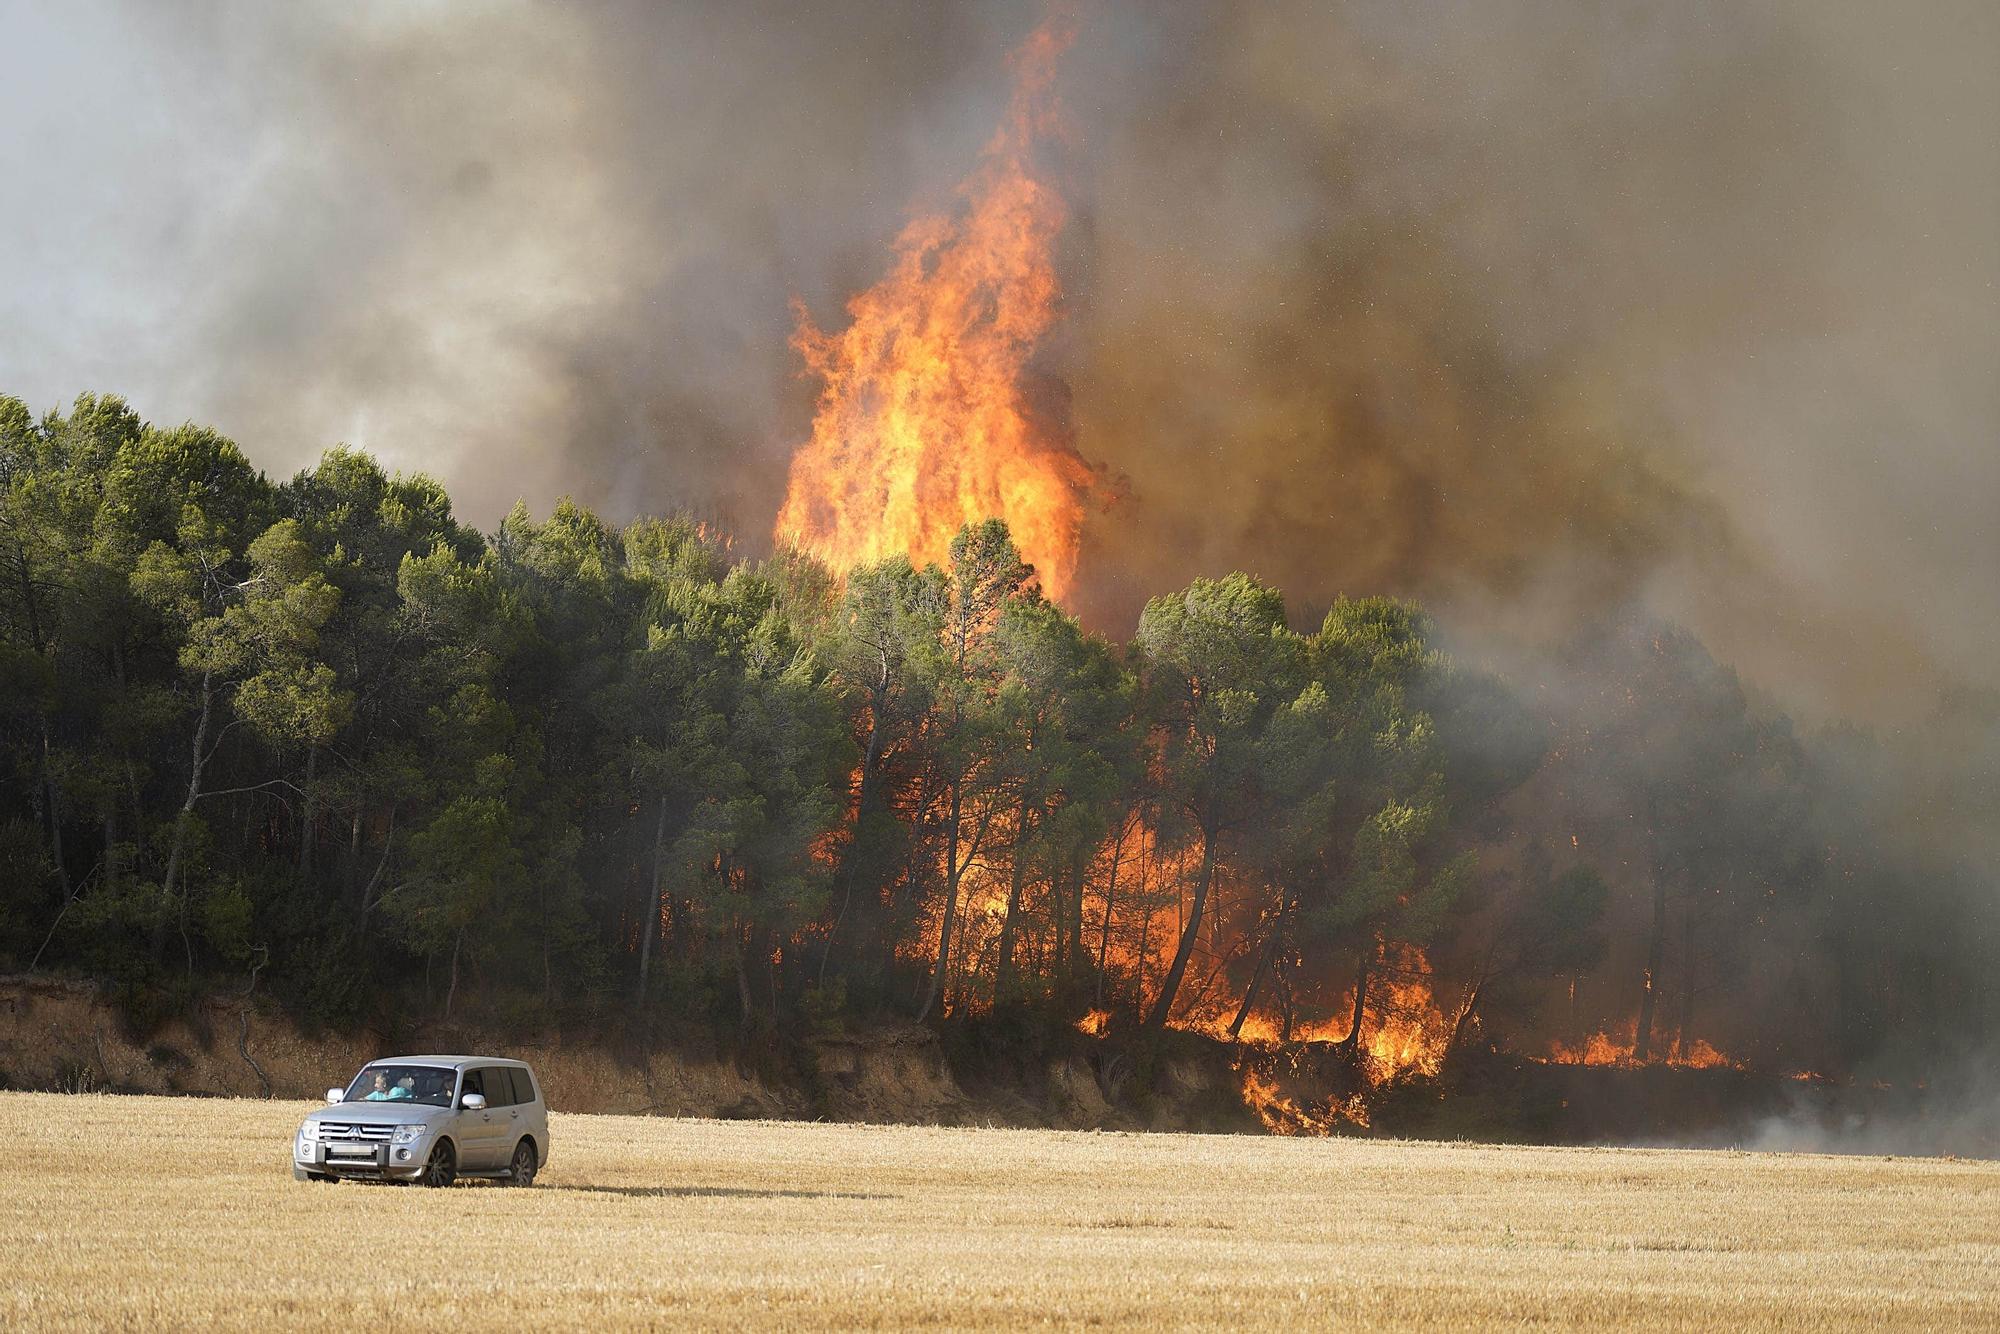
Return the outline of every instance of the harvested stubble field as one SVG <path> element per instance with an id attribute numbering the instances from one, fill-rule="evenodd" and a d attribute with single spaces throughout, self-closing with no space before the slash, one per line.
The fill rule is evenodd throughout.
<path id="1" fill-rule="evenodd" d="M 294 1183 L 287 1152 L 302 1103 L 0 1093 L 0 1235 L 7 1239 L 0 1328 L 178 1326 L 461 1329 L 660 1325 L 906 1326 L 1620 1323 L 1684 1326 L 1989 1325 L 2000 1322 L 2000 1163 L 1634 1150 L 1557 1150 L 1486 1146 L 557 1116 L 553 1160 L 532 1191 L 469 1184 L 450 1190 Z"/>

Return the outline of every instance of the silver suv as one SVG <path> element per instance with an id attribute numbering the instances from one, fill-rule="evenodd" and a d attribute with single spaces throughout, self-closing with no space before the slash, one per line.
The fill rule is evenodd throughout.
<path id="1" fill-rule="evenodd" d="M 531 1185 L 550 1153 L 547 1110 L 538 1081 L 525 1063 L 492 1057 L 431 1055 L 389 1058 L 367 1064 L 346 1089 L 327 1090 L 328 1107 L 310 1113 L 297 1131 L 294 1149 L 294 1175 L 297 1180 L 334 1181 L 349 1178 L 411 1182 L 447 1187 L 460 1177 L 494 1178 L 519 1186 Z"/>

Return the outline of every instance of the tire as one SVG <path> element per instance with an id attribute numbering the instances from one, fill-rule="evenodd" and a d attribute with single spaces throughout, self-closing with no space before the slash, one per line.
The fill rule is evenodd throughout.
<path id="1" fill-rule="evenodd" d="M 434 1148 L 419 1179 L 425 1187 L 442 1188 L 451 1186 L 456 1180 L 456 1156 L 454 1148 L 450 1141 L 441 1139 Z"/>
<path id="2" fill-rule="evenodd" d="M 510 1166 L 510 1172 L 505 1184 L 523 1188 L 532 1186 L 538 1171 L 538 1156 L 532 1139 L 524 1137 L 516 1147 Z"/>

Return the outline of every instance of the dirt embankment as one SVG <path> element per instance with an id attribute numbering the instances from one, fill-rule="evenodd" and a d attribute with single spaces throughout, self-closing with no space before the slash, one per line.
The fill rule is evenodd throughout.
<path id="1" fill-rule="evenodd" d="M 555 1107 L 573 1112 L 1073 1129 L 1325 1133 L 1568 1144 L 1641 1143 L 1992 1155 L 2000 1152 L 2000 1129 L 1991 1097 L 1955 1103 L 1921 1090 L 1834 1086 L 1726 1070 L 1575 1068 L 1495 1056 L 1461 1066 L 1448 1087 L 1428 1080 L 1369 1089 L 1336 1044 L 1303 1043 L 1284 1048 L 1235 1047 L 1192 1034 L 1168 1033 L 1153 1043 L 1066 1033 L 1038 1042 L 972 1029 L 935 1030 L 906 1024 L 801 1040 L 751 1056 L 604 1045 L 472 1024 L 418 1025 L 392 1040 L 367 1033 L 307 1034 L 273 1006 L 214 996 L 143 1038 L 135 1038 L 110 999 L 82 980 L 0 976 L 0 1088 L 313 1099 L 377 1056 L 426 1051 L 503 1052 L 534 1064 Z"/>
<path id="2" fill-rule="evenodd" d="M 1254 1129 L 1257 1124 L 1241 1106 L 1228 1062 L 1181 1061 L 1162 1071 L 1157 1087 L 1168 1096 L 1124 1097 L 1085 1054 L 1061 1054 L 964 1082 L 956 1077 L 935 1031 L 907 1024 L 808 1040 L 761 1064 L 663 1049 L 614 1051 L 602 1045 L 496 1034 L 472 1025 L 420 1026 L 392 1043 L 367 1034 L 305 1034 L 276 1008 L 213 997 L 144 1038 L 133 1038 L 113 1004 L 87 982 L 35 977 L 0 978 L 0 1088 L 312 1099 L 377 1056 L 422 1051 L 494 1051 L 524 1059 L 537 1068 L 553 1106 L 575 1112 L 1069 1128 Z"/>
<path id="3" fill-rule="evenodd" d="M 768 1078 L 728 1061 L 693 1058 L 669 1051 L 617 1053 L 596 1045 L 500 1038 L 470 1025 L 420 1027 L 392 1045 L 370 1034 L 307 1034 L 273 1008 L 213 997 L 141 1040 L 131 1037 L 113 1004 L 84 982 L 20 977 L 0 979 L 0 1087 L 246 1097 L 312 1098 L 345 1079 L 368 1060 L 402 1051 L 500 1051 L 530 1062 L 540 1074 L 553 1104 L 570 1111 L 733 1117 L 811 1116 L 902 1109 L 899 1120 L 936 1119 L 964 1101 L 928 1032 L 884 1033 L 869 1041 L 826 1044 L 827 1088 L 814 1090 L 810 1080 Z"/>

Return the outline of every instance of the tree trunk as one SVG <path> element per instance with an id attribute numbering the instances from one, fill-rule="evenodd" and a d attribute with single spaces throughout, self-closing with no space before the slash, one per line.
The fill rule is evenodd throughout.
<path id="1" fill-rule="evenodd" d="M 1289 957 L 1281 951 L 1275 962 L 1274 973 L 1274 985 L 1277 995 L 1281 1018 L 1280 1041 L 1286 1043 L 1292 1042 L 1297 1009 L 1295 991 L 1292 979 L 1292 965 Z"/>
<path id="2" fill-rule="evenodd" d="M 857 795 L 857 815 L 867 812 L 880 793 L 878 769 L 885 744 L 883 718 L 891 677 L 887 651 L 879 651 L 878 676 L 871 694 L 869 707 L 870 723 L 862 761 L 860 790 Z"/>
<path id="3" fill-rule="evenodd" d="M 143 852 L 143 839 L 145 827 L 145 815 L 136 765 L 127 749 L 121 744 L 118 751 L 120 764 L 126 780 L 125 787 L 132 819 L 129 826 L 133 833 L 134 854 L 131 868 L 136 875 Z M 110 646 L 114 676 L 120 698 L 124 697 L 127 688 L 126 669 L 121 637 L 113 636 Z M 108 803 L 115 812 L 117 799 L 115 794 L 108 797 Z"/>
<path id="4" fill-rule="evenodd" d="M 1031 825 L 1031 802 L 1024 791 L 1018 807 L 1009 891 L 997 946 L 993 1000 L 997 1007 L 1007 996 L 1011 979 L 1018 911 L 1025 879 L 1027 835 Z"/>
<path id="5" fill-rule="evenodd" d="M 1061 965 L 1063 981 L 1073 988 L 1074 982 L 1088 966 L 1089 956 L 1084 941 L 1085 910 L 1084 901 L 1089 869 L 1090 852 L 1079 846 L 1072 859 L 1068 879 L 1068 897 L 1063 900 L 1070 924 L 1067 942 L 1067 952 Z"/>
<path id="6" fill-rule="evenodd" d="M 1658 985 L 1663 963 L 1667 908 L 1667 884 L 1665 867 L 1656 855 L 1654 868 L 1652 917 L 1641 1001 L 1634 1038 L 1633 1059 L 1638 1063 L 1646 1063 L 1652 1055 L 1652 1033 L 1655 1017 Z"/>
<path id="7" fill-rule="evenodd" d="M 345 856 L 345 864 L 343 872 L 348 897 L 352 898 L 359 888 L 359 864 L 363 819 L 361 800 L 357 799 L 350 821 L 350 837 Z"/>
<path id="8" fill-rule="evenodd" d="M 51 733 L 46 709 L 37 703 L 40 743 L 40 757 L 53 864 L 58 875 L 63 898 L 66 903 L 72 894 L 64 853 L 62 835 L 60 791 L 54 773 Z M 46 656 L 47 651 L 30 562 L 24 545 L 17 539 L 17 569 L 34 649 L 38 657 Z"/>
<path id="9" fill-rule="evenodd" d="M 50 731 L 45 713 L 40 720 L 41 762 L 46 798 L 47 815 L 50 833 L 52 858 L 64 900 L 70 897 L 71 885 L 64 854 L 60 792 L 54 770 Z"/>
<path id="10" fill-rule="evenodd" d="M 1447 1057 L 1458 1050 L 1464 1043 L 1466 1033 L 1483 997 L 1486 979 L 1482 977 L 1474 985 L 1459 1009 L 1446 1050 Z"/>
<path id="11" fill-rule="evenodd" d="M 1683 1061 L 1687 1058 L 1691 1036 L 1693 998 L 1696 982 L 1694 963 L 1696 930 L 1695 909 L 1695 894 L 1689 893 L 1684 899 L 1683 941 L 1678 1020 L 1674 1045 L 1674 1058 Z"/>
<path id="12" fill-rule="evenodd" d="M 759 957 L 765 961 L 771 1008 L 770 1012 L 773 1031 L 778 1031 L 782 1025 L 781 988 L 781 966 L 783 958 L 782 946 L 773 946 L 772 933 L 768 929 L 760 928 L 757 937 Z"/>
<path id="13" fill-rule="evenodd" d="M 962 993 L 954 993 L 955 980 L 948 969 L 939 994 L 938 1007 L 941 1017 L 953 1013 Z M 952 944 L 952 957 L 961 961 L 959 966 L 963 967 L 968 958 L 965 938 L 970 918 L 968 913 L 961 912 L 958 917 L 957 925 Z M 978 963 L 975 959 L 972 966 L 976 969 Z"/>
<path id="14" fill-rule="evenodd" d="M 1142 999 L 1146 988 L 1151 938 L 1150 929 L 1155 913 L 1149 909 L 1141 912 L 1141 924 L 1136 957 L 1136 988 L 1135 999 Z M 1140 881 L 1143 908 L 1145 890 L 1154 885 L 1153 876 L 1157 861 L 1153 854 L 1155 840 L 1149 838 L 1141 852 Z M 1157 817 L 1153 828 L 1157 829 Z"/>
<path id="15" fill-rule="evenodd" d="M 317 746 L 310 746 L 308 750 L 308 761 L 302 801 L 302 811 L 299 834 L 300 842 L 297 866 L 302 879 L 310 874 L 317 815 L 315 793 Z"/>
<path id="16" fill-rule="evenodd" d="M 920 771 L 914 780 L 915 794 L 908 804 L 910 829 L 900 881 L 902 891 L 898 892 L 898 880 L 892 876 L 887 887 L 880 920 L 883 926 L 876 932 L 881 949 L 877 971 L 886 986 L 897 974 L 898 959 L 896 945 L 903 928 L 901 898 L 920 905 L 926 892 L 926 853 L 930 840 L 925 828 L 924 812 L 928 810 L 930 802 L 928 774 Z M 910 990 L 910 1004 L 917 1004 L 926 983 L 921 977 Z"/>
<path id="17" fill-rule="evenodd" d="M 1113 908 L 1124 843 L 1129 833 L 1130 825 L 1127 820 L 1121 820 L 1118 835 L 1113 848 L 1104 903 L 1094 989 L 1094 1003 L 1101 1009 L 1104 1002 L 1105 973 L 1108 951 L 1108 941 L 1113 919 Z M 1081 893 L 1079 893 L 1079 914 L 1081 911 Z"/>
<path id="18" fill-rule="evenodd" d="M 1050 917 L 1053 928 L 1052 948 L 1045 960 L 1038 960 L 1038 964 L 1045 976 L 1051 976 L 1059 983 L 1065 982 L 1073 974 L 1070 946 L 1069 876 L 1066 869 L 1053 869 L 1048 880 Z"/>
<path id="19" fill-rule="evenodd" d="M 1281 899 L 1272 919 L 1264 948 L 1260 953 L 1242 1001 L 1228 1031 L 1230 1042 L 1239 1041 L 1241 1030 L 1253 1008 L 1257 993 L 1265 973 L 1280 947 L 1284 904 Z"/>
<path id="20" fill-rule="evenodd" d="M 194 808 L 200 796 L 208 734 L 212 718 L 214 695 L 212 674 L 204 672 L 200 692 L 201 704 L 191 749 L 191 774 L 184 801 L 176 817 L 169 854 L 162 881 L 162 897 L 171 908 L 174 903 L 181 860 L 184 852 L 187 832 Z M 168 923 L 164 913 L 153 929 L 151 944 L 152 954 L 156 962 L 163 951 Z"/>
<path id="21" fill-rule="evenodd" d="M 950 956 L 954 928 L 956 924 L 961 869 L 958 857 L 961 828 L 963 790 L 960 782 L 954 781 L 951 786 L 947 832 L 947 875 L 944 911 L 935 963 L 926 996 L 916 1017 L 919 1024 L 926 1018 L 937 1001 L 944 982 Z"/>
<path id="22" fill-rule="evenodd" d="M 732 928 L 731 935 L 734 951 L 735 970 L 743 1026 L 747 1029 L 752 1026 L 754 1019 L 754 1005 L 747 965 L 747 951 L 744 939 L 744 929 L 740 923 Z"/>
<path id="23" fill-rule="evenodd" d="M 1376 937 L 1371 932 L 1357 953 L 1357 972 L 1351 1016 L 1350 1033 L 1342 1040 L 1351 1057 L 1358 1053 L 1366 1011 L 1366 1004 L 1372 964 L 1379 947 Z"/>
<path id="24" fill-rule="evenodd" d="M 647 988 L 650 960 L 654 938 L 659 933 L 660 919 L 660 904 L 663 881 L 663 848 L 668 809 L 667 798 L 663 795 L 660 799 L 654 840 L 650 889 L 642 917 L 641 949 L 635 1000 L 643 1004 Z"/>
<path id="25" fill-rule="evenodd" d="M 1147 1020 L 1147 1028 L 1158 1030 L 1165 1026 L 1197 940 L 1207 897 L 1211 887 L 1216 857 L 1215 834 L 1209 827 L 1203 826 L 1203 852 L 1195 892 L 1176 952 L 1155 1005 Z"/>
<path id="26" fill-rule="evenodd" d="M 367 882 L 362 886 L 357 907 L 357 931 L 365 939 L 368 920 L 375 902 L 375 891 L 380 883 L 392 850 L 397 814 L 396 806 L 392 803 L 389 809 L 388 825 L 385 835 L 383 848 L 376 867 Z"/>
<path id="27" fill-rule="evenodd" d="M 854 812 L 854 836 L 849 839 L 835 877 L 841 889 L 841 905 L 829 927 L 823 944 L 816 982 L 823 987 L 835 939 L 852 903 L 856 871 L 852 863 L 860 843 L 860 830 L 866 827 L 866 817 L 877 800 L 880 781 L 876 771 L 884 746 L 882 716 L 889 680 L 887 655 L 882 653 L 878 680 L 870 701 L 870 724 L 860 771 L 860 784 Z"/>
<path id="28" fill-rule="evenodd" d="M 462 947 L 464 928 L 461 927 L 455 936 L 451 956 L 449 982 L 443 1017 L 450 1020 L 458 980 L 460 951 Z"/>

